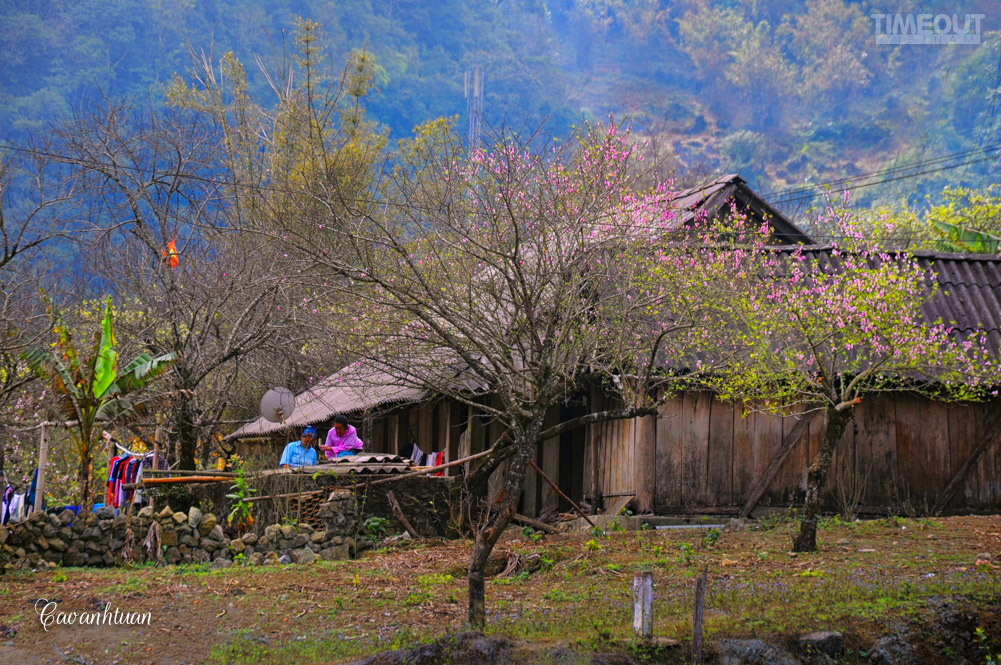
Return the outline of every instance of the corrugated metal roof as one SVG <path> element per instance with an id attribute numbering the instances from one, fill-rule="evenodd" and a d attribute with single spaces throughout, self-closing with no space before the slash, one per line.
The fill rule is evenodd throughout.
<path id="1" fill-rule="evenodd" d="M 683 212 L 677 217 L 676 229 L 680 229 L 701 215 L 713 218 L 725 207 L 735 203 L 739 211 L 746 211 L 756 218 L 768 221 L 774 233 L 774 240 L 781 244 L 790 243 L 811 244 L 812 240 L 792 222 L 766 202 L 751 189 L 743 178 L 736 174 L 727 174 L 703 185 L 683 190 L 672 195 L 671 200 L 673 207 Z"/>
<path id="2" fill-rule="evenodd" d="M 394 403 L 418 402 L 428 395 L 426 391 L 398 381 L 388 373 L 364 368 L 358 365 L 351 365 L 326 378 L 296 396 L 296 405 L 290 417 L 283 423 L 273 423 L 261 417 L 235 431 L 226 438 L 231 439 L 268 435 L 289 429 L 323 422 L 337 415 L 368 410 Z"/>
<path id="3" fill-rule="evenodd" d="M 995 353 L 1001 352 L 1001 256 L 959 254 L 922 251 L 913 254 L 920 267 L 934 274 L 937 288 L 935 293 L 922 305 L 922 312 L 926 320 L 930 323 L 940 320 L 953 327 L 958 335 L 965 335 L 977 330 L 984 331 L 987 336 L 990 349 Z M 814 260 L 829 272 L 837 269 L 840 263 L 830 247 L 816 247 L 803 250 L 799 248 L 780 248 L 782 252 L 791 252 L 800 249 L 808 260 Z"/>

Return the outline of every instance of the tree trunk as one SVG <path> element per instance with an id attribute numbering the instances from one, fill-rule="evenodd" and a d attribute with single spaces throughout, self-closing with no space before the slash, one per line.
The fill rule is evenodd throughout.
<path id="1" fill-rule="evenodd" d="M 469 596 L 468 622 L 472 628 L 482 629 L 485 625 L 485 569 L 490 554 L 501 534 L 510 522 L 516 511 L 529 461 L 533 457 L 536 447 L 535 443 L 541 430 L 542 418 L 537 423 L 533 423 L 518 443 L 506 478 L 504 497 L 498 511 L 492 515 L 488 513 L 486 518 L 477 531 L 468 568 L 468 592 Z"/>
<path id="2" fill-rule="evenodd" d="M 177 425 L 177 439 L 179 468 L 183 470 L 195 470 L 197 440 L 195 428 L 192 419 L 190 409 L 185 400 L 178 405 L 176 421 Z"/>
<path id="3" fill-rule="evenodd" d="M 80 514 L 87 514 L 92 504 L 91 487 L 93 452 L 89 442 L 85 442 L 80 450 L 78 478 Z"/>
<path id="4" fill-rule="evenodd" d="M 849 408 L 839 412 L 832 407 L 827 408 L 824 436 L 820 448 L 808 470 L 806 496 L 799 532 L 793 542 L 793 550 L 797 552 L 806 552 L 817 551 L 816 538 L 817 522 L 820 510 L 820 493 L 825 483 L 835 449 L 842 435 L 855 415 Z"/>

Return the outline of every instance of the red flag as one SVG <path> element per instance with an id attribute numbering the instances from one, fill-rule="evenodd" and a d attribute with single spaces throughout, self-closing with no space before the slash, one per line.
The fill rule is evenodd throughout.
<path id="1" fill-rule="evenodd" d="M 175 239 L 171 239 L 167 245 L 167 249 L 162 250 L 162 255 L 164 259 L 169 265 L 172 268 L 176 268 L 179 262 L 178 254 L 175 242 Z"/>

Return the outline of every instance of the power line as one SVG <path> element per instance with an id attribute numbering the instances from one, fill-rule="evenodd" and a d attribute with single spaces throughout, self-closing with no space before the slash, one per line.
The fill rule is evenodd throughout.
<path id="1" fill-rule="evenodd" d="M 980 158 L 969 160 L 933 169 L 911 173 L 881 180 L 878 181 L 843 187 L 844 191 L 853 191 L 883 184 L 949 170 L 966 165 L 989 161 L 995 158 L 992 154 Z M 781 205 L 808 200 L 821 196 L 825 191 L 822 190 L 811 192 L 807 192 L 799 196 L 786 199 L 781 199 L 772 205 Z M 991 152 L 997 152 L 1001 147 L 994 147 Z"/>
<path id="2" fill-rule="evenodd" d="M 888 175 L 963 158 L 983 153 L 985 155 L 991 154 L 1001 150 L 1001 142 L 989 145 L 957 152 L 926 160 L 920 160 L 903 165 L 850 177 L 780 190 L 775 190 L 763 194 L 762 197 L 781 197 L 793 194 L 804 193 L 823 189 L 830 186 L 839 185 L 847 185 L 856 181 L 863 181 L 874 177 Z M 945 168 L 953 168 L 963 165 L 968 162 L 951 165 Z M 844 189 L 860 188 L 867 185 L 853 187 L 844 187 Z M 880 182 L 869 184 L 882 184 Z M 902 177 L 893 179 L 905 179 Z"/>

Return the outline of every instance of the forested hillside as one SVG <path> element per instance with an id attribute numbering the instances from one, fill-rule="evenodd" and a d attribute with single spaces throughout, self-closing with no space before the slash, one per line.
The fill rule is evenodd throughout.
<path id="1" fill-rule="evenodd" d="M 290 0 L 268 4 L 235 0 L 38 0 L 0 3 L 0 136 L 16 140 L 101 98 L 129 96 L 161 103 L 166 82 L 191 68 L 189 48 L 217 59 L 230 50 L 246 65 L 255 97 L 269 95 L 254 58 L 273 65 L 287 48 L 294 15 L 310 18 L 322 26 L 333 66 L 340 69 L 351 50 L 369 49 L 377 59 L 376 88 L 367 99 L 368 113 L 398 138 L 407 136 L 414 125 L 436 117 L 458 115 L 465 123 L 464 72 L 479 65 L 485 76 L 485 118 L 488 124 L 534 127 L 544 120 L 558 133 L 583 117 L 628 116 L 669 167 L 691 178 L 719 171 L 740 171 L 758 190 L 775 193 L 794 186 L 873 172 L 999 144 L 997 106 L 1000 21 L 993 2 L 848 2 L 838 0 L 727 2 L 647 0 Z M 858 190 L 861 201 L 919 200 L 947 184 L 980 187 L 997 180 L 997 163 L 978 151 L 948 161 L 855 183 L 893 179 L 890 183 Z M 983 13 L 981 45 L 878 45 L 872 12 L 917 13 Z M 784 195 L 791 210 L 807 202 L 799 192 Z"/>

